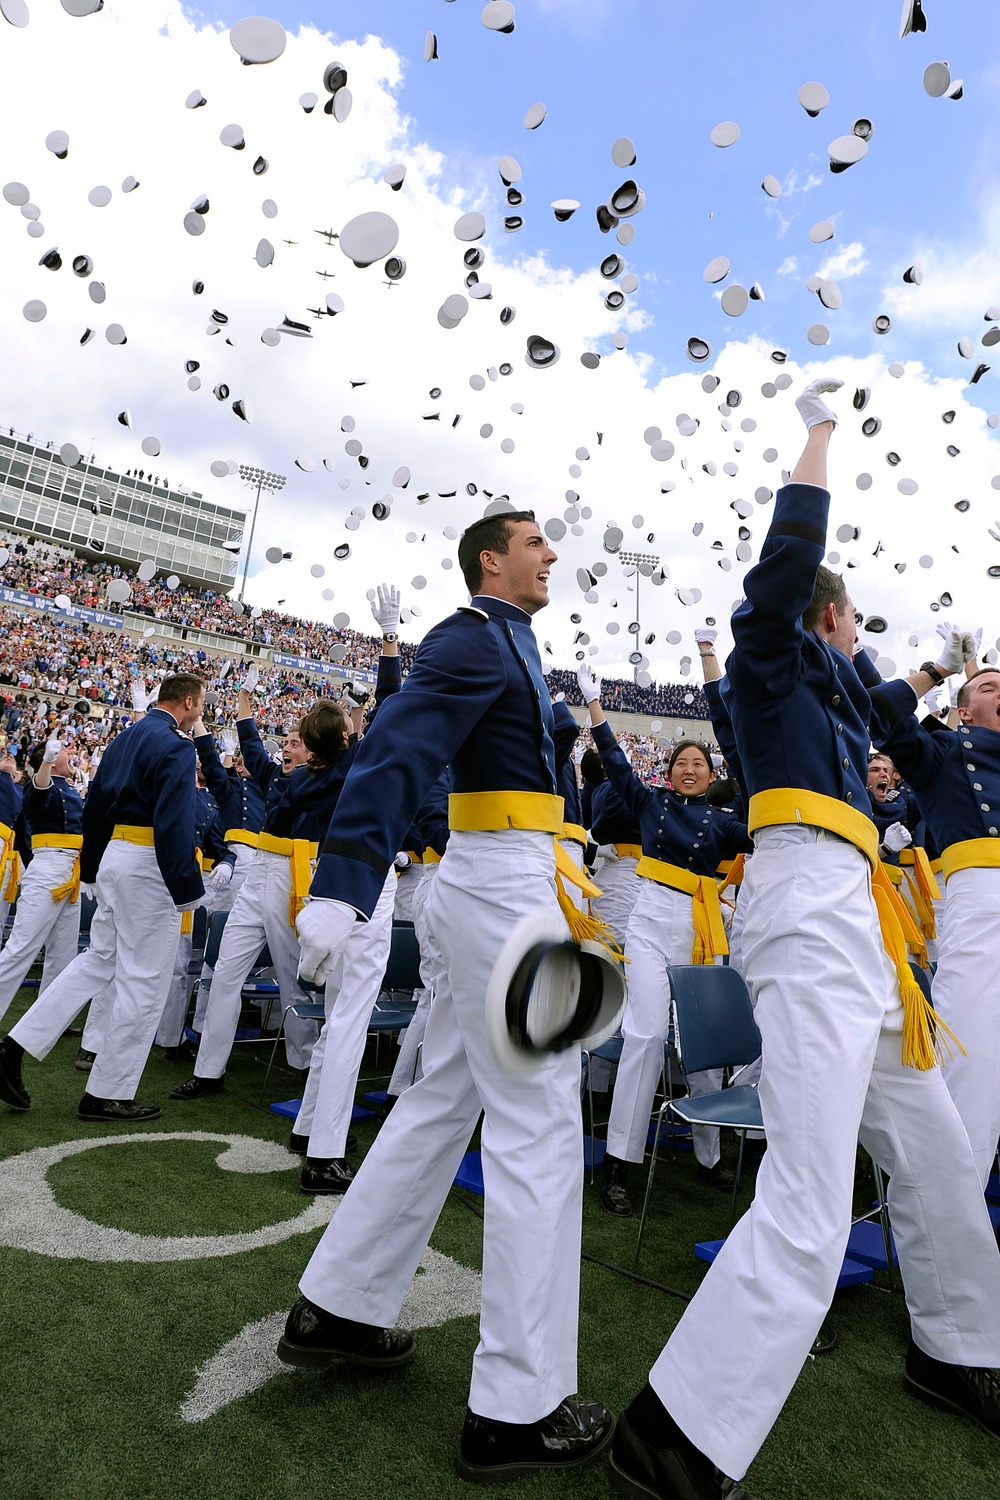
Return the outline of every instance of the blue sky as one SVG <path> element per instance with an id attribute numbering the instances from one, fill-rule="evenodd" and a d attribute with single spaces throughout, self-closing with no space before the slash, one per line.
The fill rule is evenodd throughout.
<path id="1" fill-rule="evenodd" d="M 849 0 L 834 7 L 809 0 L 778 0 L 727 7 L 626 0 L 519 0 L 515 33 L 494 35 L 479 23 L 480 0 L 295 4 L 279 1 L 267 12 L 290 28 L 309 23 L 345 38 L 377 33 L 406 61 L 399 99 L 417 135 L 445 155 L 444 183 L 475 191 L 500 153 L 514 154 L 524 169 L 525 229 L 493 244 L 497 256 L 543 252 L 555 263 L 580 272 L 618 246 L 596 229 L 594 207 L 626 176 L 610 162 L 610 142 L 625 133 L 637 143 L 636 178 L 648 196 L 625 259 L 642 278 L 641 303 L 652 324 L 630 342 L 652 358 L 651 377 L 683 369 L 685 340 L 694 332 L 718 344 L 753 333 L 806 358 L 805 328 L 822 319 L 832 330 L 831 353 L 878 353 L 887 359 L 921 358 L 942 374 L 971 374 L 954 347 L 961 333 L 982 334 L 970 321 L 897 317 L 891 335 L 877 339 L 870 323 L 912 259 L 966 250 L 987 234 L 984 217 L 997 192 L 999 77 L 994 7 L 927 3 L 928 32 L 898 41 L 898 0 Z M 844 308 L 827 316 L 801 282 L 846 244 L 862 244 L 864 268 L 844 282 Z M 700 273 L 717 254 L 731 259 L 733 280 L 762 283 L 767 301 L 727 321 Z M 863 114 L 875 127 L 868 159 L 838 176 L 829 173 L 827 145 Z M 923 70 L 931 61 L 948 61 L 967 89 L 961 101 L 929 98 L 922 86 Z M 814 79 L 826 84 L 832 102 L 816 120 L 808 118 L 795 98 L 800 84 Z M 736 120 L 743 134 L 732 148 L 711 146 L 709 131 L 719 120 Z M 579 198 L 583 207 L 567 224 L 556 224 L 548 203 L 562 195 Z M 808 229 L 823 218 L 834 221 L 837 237 L 826 247 L 809 244 Z M 537 132 L 523 130 L 523 111 L 541 98 L 549 115 Z M 245 13 L 238 5 L 192 8 L 228 26 Z M 759 184 L 771 172 L 787 187 L 781 199 L 768 201 Z M 422 45 L 428 28 L 437 33 L 440 59 L 426 64 Z M 983 281 L 981 311 L 1000 298 L 1000 285 Z M 990 410 L 989 379 L 969 399 Z M 778 274 L 794 257 L 798 270 Z"/>

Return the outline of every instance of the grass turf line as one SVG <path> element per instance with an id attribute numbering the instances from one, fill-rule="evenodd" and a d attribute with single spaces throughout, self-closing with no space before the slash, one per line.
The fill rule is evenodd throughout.
<path id="1" fill-rule="evenodd" d="M 199 1424 L 186 1424 L 178 1412 L 200 1366 L 248 1323 L 287 1307 L 297 1294 L 297 1281 L 320 1230 L 257 1251 L 187 1262 L 98 1264 L 0 1248 L 5 1393 L 0 1404 L 0 1493 L 24 1500 L 185 1500 L 206 1495 L 215 1500 L 384 1500 L 384 1496 L 445 1500 L 474 1493 L 453 1472 L 477 1330 L 474 1317 L 417 1332 L 418 1357 L 407 1370 L 378 1377 L 342 1365 L 321 1376 L 299 1371 L 279 1377 Z M 929 1408 L 907 1396 L 900 1381 L 908 1318 L 902 1296 L 864 1287 L 837 1300 L 831 1318 L 841 1337 L 835 1354 L 808 1362 L 748 1480 L 758 1500 L 878 1500 L 905 1494 L 908 1500 L 973 1500 L 996 1491 L 997 1442 L 964 1420 Z M 288 1171 L 256 1176 L 218 1171 L 211 1143 L 177 1142 L 114 1147 L 60 1161 L 47 1175 L 59 1203 L 99 1222 L 147 1234 L 216 1234 L 246 1231 L 299 1214 L 308 1200 L 297 1191 L 298 1158 L 289 1155 Z M 684 1307 L 680 1302 L 586 1262 L 581 1268 L 580 1390 L 620 1410 L 639 1388 Z M 690 1153 L 660 1157 L 640 1272 L 693 1293 L 705 1272 L 691 1255 L 694 1239 L 720 1237 L 728 1223 L 728 1199 L 697 1181 Z M 138 1095 L 164 1104 L 162 1118 L 133 1133 L 197 1130 L 247 1134 L 285 1144 L 289 1125 L 256 1105 L 263 1069 L 244 1048 L 233 1057 L 224 1095 L 186 1103 L 167 1100 L 168 1089 L 188 1071 L 153 1054 Z M 40 1145 L 126 1133 L 122 1126 L 88 1126 L 74 1116 L 86 1079 L 71 1069 L 78 1042 L 64 1039 L 45 1064 L 24 1063 L 33 1108 L 22 1116 L 0 1109 L 0 1159 Z M 455 1191 L 445 1205 L 431 1244 L 464 1265 L 481 1266 L 482 1225 Z M 588 1184 L 584 1206 L 584 1249 L 629 1267 L 638 1223 L 605 1216 Z M 601 1461 L 569 1475 L 539 1475 L 504 1487 L 511 1500 L 609 1495 Z M 292 1097 L 298 1090 L 287 1075 L 278 1075 L 274 1097 Z M 360 1158 L 375 1136 L 374 1125 L 359 1126 Z M 6 1024 L 34 997 L 24 993 Z"/>

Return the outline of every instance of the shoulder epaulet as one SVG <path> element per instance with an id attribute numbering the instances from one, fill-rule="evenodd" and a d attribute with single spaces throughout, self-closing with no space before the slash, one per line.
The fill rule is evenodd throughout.
<path id="1" fill-rule="evenodd" d="M 488 622 L 490 617 L 487 612 L 471 605 L 457 607 L 457 612 L 465 613 L 477 616 Z"/>

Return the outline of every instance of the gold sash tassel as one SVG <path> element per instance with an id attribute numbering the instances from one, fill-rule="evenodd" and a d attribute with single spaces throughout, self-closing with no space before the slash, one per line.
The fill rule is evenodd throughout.
<path id="1" fill-rule="evenodd" d="M 965 1048 L 936 1012 L 917 983 L 908 959 L 907 947 L 922 947 L 922 940 L 904 903 L 879 865 L 873 874 L 872 885 L 885 950 L 895 968 L 904 1015 L 902 1043 L 902 1063 L 918 1070 L 928 1070 L 954 1056 L 956 1047 L 965 1056 Z"/>

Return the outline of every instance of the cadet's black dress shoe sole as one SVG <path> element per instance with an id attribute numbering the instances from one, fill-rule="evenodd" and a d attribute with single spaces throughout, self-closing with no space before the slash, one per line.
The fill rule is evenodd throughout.
<path id="1" fill-rule="evenodd" d="M 600 1403 L 567 1397 L 554 1412 L 535 1424 L 517 1424 L 488 1419 L 467 1411 L 460 1452 L 455 1462 L 457 1475 L 468 1482 L 483 1485 L 503 1484 L 532 1473 L 575 1469 L 590 1461 L 606 1449 L 614 1434 L 615 1422 L 613 1414 Z"/>
<path id="2" fill-rule="evenodd" d="M 78 1051 L 77 1055 L 74 1061 L 74 1069 L 81 1072 L 88 1073 L 90 1072 L 96 1060 L 96 1053 L 81 1047 Z"/>
<path id="3" fill-rule="evenodd" d="M 162 1112 L 160 1106 L 153 1104 L 141 1104 L 133 1100 L 106 1100 L 85 1094 L 80 1102 L 77 1113 L 79 1119 L 91 1122 L 134 1123 L 141 1123 L 159 1118 Z"/>
<path id="4" fill-rule="evenodd" d="M 911 1341 L 907 1351 L 904 1372 L 904 1384 L 911 1393 L 928 1403 L 966 1416 L 994 1437 L 1000 1437 L 1000 1376 L 991 1369 L 950 1365 L 925 1354 Z"/>
<path id="5" fill-rule="evenodd" d="M 345 1158 L 320 1162 L 314 1162 L 307 1157 L 300 1179 L 300 1192 L 309 1195 L 339 1195 L 346 1192 L 354 1179 L 354 1172 Z"/>
<path id="6" fill-rule="evenodd" d="M 175 1100 L 191 1100 L 224 1092 L 224 1076 L 219 1078 L 201 1078 L 197 1076 L 193 1076 L 171 1089 L 169 1097 Z"/>
<path id="7" fill-rule="evenodd" d="M 386 1370 L 400 1368 L 411 1361 L 416 1351 L 415 1339 L 409 1331 L 395 1328 L 387 1329 L 356 1323 L 325 1312 L 307 1299 L 301 1296 L 289 1313 L 284 1333 L 277 1344 L 277 1355 L 284 1363 L 306 1369 L 325 1371 L 338 1359 L 369 1369 Z"/>

